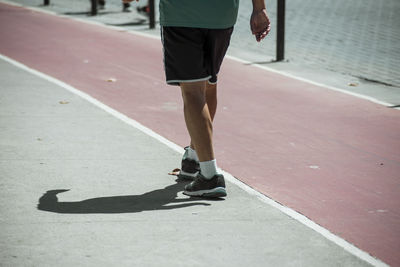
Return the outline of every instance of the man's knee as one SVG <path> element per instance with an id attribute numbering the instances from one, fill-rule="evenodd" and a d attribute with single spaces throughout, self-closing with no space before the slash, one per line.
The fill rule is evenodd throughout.
<path id="1" fill-rule="evenodd" d="M 182 92 L 182 96 L 185 102 L 187 101 L 200 100 L 205 99 L 206 82 L 202 81 L 200 82 L 194 82 L 180 83 L 181 90 Z"/>
<path id="2" fill-rule="evenodd" d="M 217 87 L 217 84 L 215 83 L 211 83 L 207 82 L 206 85 L 206 90 L 209 91 L 216 91 Z"/>
<path id="3" fill-rule="evenodd" d="M 216 98 L 217 92 L 217 84 L 213 84 L 207 83 L 206 86 L 206 94 L 207 98 Z"/>

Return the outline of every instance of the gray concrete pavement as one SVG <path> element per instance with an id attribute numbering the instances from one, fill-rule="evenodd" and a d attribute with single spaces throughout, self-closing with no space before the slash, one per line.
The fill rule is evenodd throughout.
<path id="1" fill-rule="evenodd" d="M 259 63 L 276 70 L 355 93 L 375 98 L 393 105 L 400 105 L 400 51 L 399 47 L 400 33 L 400 20 L 397 14 L 400 10 L 400 2 L 395 0 L 376 1 L 370 0 L 359 0 L 353 1 L 339 0 L 334 2 L 326 0 L 288 0 L 286 4 L 287 8 L 286 43 L 286 57 L 287 61 L 279 63 L 270 63 L 275 58 L 276 24 L 276 1 L 266 1 L 273 25 L 271 34 L 261 43 L 256 43 L 250 33 L 249 28 L 249 18 L 251 10 L 251 1 L 240 1 L 239 16 L 228 53 L 233 56 L 252 62 Z M 136 12 L 136 6 L 146 4 L 144 0 L 132 4 L 132 13 L 121 13 L 122 5 L 120 0 L 107 0 L 106 10 L 101 11 L 97 17 L 88 17 L 86 13 L 90 7 L 90 1 L 76 0 L 65 1 L 59 0 L 51 0 L 51 6 L 41 8 L 63 14 L 67 14 L 75 17 L 99 22 L 109 25 L 119 26 L 128 31 L 133 30 L 148 33 L 159 36 L 159 29 L 149 30 L 145 17 Z M 43 4 L 43 0 L 12 0 L 12 2 L 19 3 L 29 6 L 38 7 Z"/>
<path id="2" fill-rule="evenodd" d="M 184 184 L 166 173 L 180 164 L 180 155 L 156 140 L 61 87 L 6 62 L 0 59 L 0 174 L 0 215 L 0 266 L 7 266 L 245 266 L 367 266 L 369 265 L 302 224 L 245 192 L 234 184 L 228 183 L 228 199 L 215 201 L 189 198 L 181 194 Z"/>

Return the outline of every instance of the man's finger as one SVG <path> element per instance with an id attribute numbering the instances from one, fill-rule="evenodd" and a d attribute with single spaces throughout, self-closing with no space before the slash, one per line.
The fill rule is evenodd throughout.
<path id="1" fill-rule="evenodd" d="M 263 30 L 265 31 L 260 32 L 255 34 L 256 38 L 257 41 L 259 42 L 265 38 L 268 34 L 270 31 L 270 26 L 269 26 L 265 29 Z"/>

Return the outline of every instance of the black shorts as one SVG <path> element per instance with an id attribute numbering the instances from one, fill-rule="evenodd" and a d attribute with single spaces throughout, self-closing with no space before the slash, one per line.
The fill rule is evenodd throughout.
<path id="1" fill-rule="evenodd" d="M 177 27 L 164 27 L 161 28 L 161 33 L 164 51 L 164 66 L 167 83 L 171 85 L 178 85 L 182 82 L 192 82 L 206 80 L 213 84 L 217 83 L 217 75 L 224 57 L 229 45 L 231 35 L 233 31 L 233 27 L 226 29 L 209 29 L 199 28 Z"/>

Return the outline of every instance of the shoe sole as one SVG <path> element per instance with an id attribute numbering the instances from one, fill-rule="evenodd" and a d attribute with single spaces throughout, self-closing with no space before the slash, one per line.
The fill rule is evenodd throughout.
<path id="1" fill-rule="evenodd" d="M 209 190 L 190 191 L 184 191 L 183 194 L 190 196 L 204 197 L 215 198 L 226 197 L 227 195 L 225 188 L 221 187 L 219 187 Z"/>
<path id="2" fill-rule="evenodd" d="M 181 170 L 179 174 L 176 176 L 179 178 L 187 180 L 194 180 L 198 173 L 199 172 L 193 173 L 191 173 L 185 172 Z"/>

